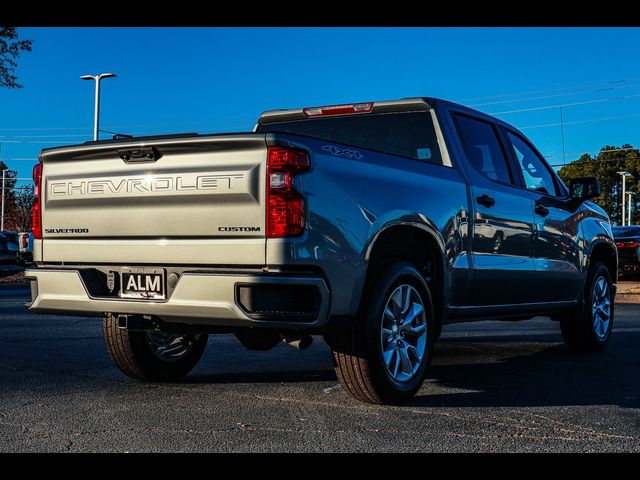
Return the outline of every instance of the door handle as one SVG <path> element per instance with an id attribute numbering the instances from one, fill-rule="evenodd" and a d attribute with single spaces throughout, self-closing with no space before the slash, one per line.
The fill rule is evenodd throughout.
<path id="1" fill-rule="evenodd" d="M 484 194 L 478 197 L 477 198 L 477 202 L 487 207 L 491 207 L 495 204 L 495 200 L 494 198 L 487 195 L 488 194 Z"/>
<path id="2" fill-rule="evenodd" d="M 546 207 L 542 205 L 536 205 L 535 209 L 535 213 L 543 217 L 549 214 L 549 209 Z"/>

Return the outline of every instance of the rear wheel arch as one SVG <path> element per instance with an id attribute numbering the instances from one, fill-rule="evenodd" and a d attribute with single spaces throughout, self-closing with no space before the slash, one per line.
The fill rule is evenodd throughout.
<path id="1" fill-rule="evenodd" d="M 433 298 L 436 321 L 436 328 L 440 328 L 444 309 L 445 267 L 442 243 L 432 229 L 423 224 L 403 224 L 391 224 L 382 229 L 374 238 L 368 248 L 366 257 L 367 263 L 367 268 L 362 297 L 360 303 L 361 307 L 366 301 L 367 291 L 389 264 L 398 261 L 406 261 L 413 265 L 420 273 L 428 285 Z"/>

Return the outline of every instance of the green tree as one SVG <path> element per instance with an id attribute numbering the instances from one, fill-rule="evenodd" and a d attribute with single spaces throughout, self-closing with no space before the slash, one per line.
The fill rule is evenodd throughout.
<path id="1" fill-rule="evenodd" d="M 22 85 L 17 82 L 17 76 L 13 74 L 17 66 L 17 61 L 22 51 L 31 51 L 32 45 L 32 40 L 20 40 L 17 31 L 15 27 L 6 27 L 0 27 L 0 87 L 13 88 L 22 88 Z"/>
<path id="2" fill-rule="evenodd" d="M 12 192 L 12 205 L 8 217 L 5 221 L 7 230 L 14 230 L 20 232 L 31 230 L 31 213 L 34 197 L 33 185 L 30 185 L 25 187 L 14 188 Z"/>
<path id="3" fill-rule="evenodd" d="M 5 200 L 5 230 L 9 230 L 10 218 L 13 210 L 15 195 L 16 175 L 17 171 L 8 170 L 6 165 L 4 162 L 0 161 L 0 196 L 2 195 L 1 182 L 2 170 L 7 169 L 5 176 L 5 188 L 4 192 Z"/>
<path id="4" fill-rule="evenodd" d="M 613 223 L 619 225 L 621 221 L 622 196 L 621 185 L 621 177 L 616 172 L 627 170 L 633 177 L 627 177 L 626 184 L 627 191 L 640 192 L 640 151 L 627 143 L 619 147 L 608 145 L 603 147 L 597 155 L 584 154 L 578 159 L 562 167 L 558 172 L 563 181 L 568 184 L 571 178 L 575 178 L 592 176 L 598 178 L 601 188 L 601 195 L 594 200 L 608 213 Z M 635 214 L 640 198 L 632 197 L 632 223 L 639 223 L 640 218 Z"/>

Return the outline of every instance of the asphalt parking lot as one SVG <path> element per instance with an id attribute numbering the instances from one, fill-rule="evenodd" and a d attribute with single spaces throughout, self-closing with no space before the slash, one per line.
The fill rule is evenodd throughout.
<path id="1" fill-rule="evenodd" d="M 0 290 L 0 452 L 103 452 L 193 451 L 197 452 L 348 451 L 434 452 L 543 451 L 640 451 L 640 304 L 618 304 L 612 340 L 603 354 L 575 355 L 564 348 L 557 323 L 544 319 L 516 322 L 487 322 L 447 326 L 437 346 L 430 375 L 416 398 L 404 407 L 367 406 L 352 399 L 337 385 L 328 348 L 320 338 L 304 353 L 283 344 L 270 352 L 248 352 L 231 336 L 210 337 L 208 348 L 198 367 L 179 384 L 143 384 L 124 377 L 111 363 L 104 348 L 99 319 L 32 315 L 21 305 L 27 292 Z"/>

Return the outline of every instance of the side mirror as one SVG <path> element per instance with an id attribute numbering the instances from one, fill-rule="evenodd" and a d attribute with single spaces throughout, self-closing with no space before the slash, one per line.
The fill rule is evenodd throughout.
<path id="1" fill-rule="evenodd" d="M 586 177 L 582 178 L 570 179 L 570 192 L 573 199 L 581 202 L 592 198 L 597 197 L 601 194 L 600 185 L 598 179 L 594 177 Z"/>

